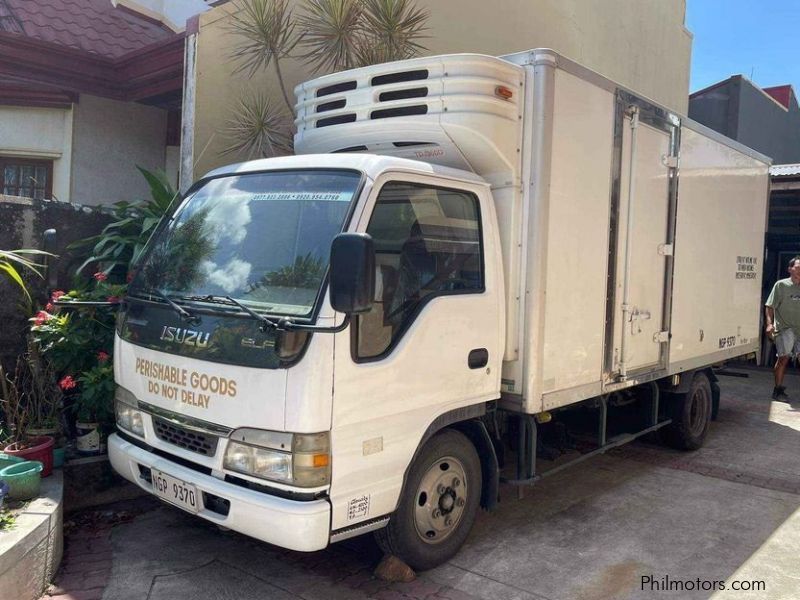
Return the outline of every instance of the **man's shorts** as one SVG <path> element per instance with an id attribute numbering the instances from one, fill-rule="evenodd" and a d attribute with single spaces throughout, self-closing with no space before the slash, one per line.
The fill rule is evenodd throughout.
<path id="1" fill-rule="evenodd" d="M 775 336 L 774 341 L 776 348 L 778 357 L 787 356 L 794 358 L 800 354 L 800 339 L 790 327 L 781 331 Z"/>

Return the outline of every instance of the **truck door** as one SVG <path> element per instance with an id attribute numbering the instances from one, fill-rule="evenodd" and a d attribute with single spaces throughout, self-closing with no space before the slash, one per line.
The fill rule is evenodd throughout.
<path id="1" fill-rule="evenodd" d="M 673 238 L 679 122 L 677 118 L 629 95 L 620 93 L 618 97 L 616 131 L 616 164 L 618 171 L 612 196 L 612 229 L 610 262 L 606 367 L 606 380 L 623 380 L 637 372 L 657 370 L 666 367 L 669 327 Z"/>
<path id="2" fill-rule="evenodd" d="M 331 493 L 334 530 L 394 510 L 407 466 L 427 428 L 442 414 L 461 409 L 467 419 L 471 407 L 499 396 L 504 330 L 502 326 L 502 276 L 496 224 L 488 186 L 448 183 L 429 177 L 393 174 L 390 179 L 378 178 L 357 229 L 371 234 L 375 244 L 377 280 L 375 302 L 370 312 L 356 316 L 348 329 L 336 335 L 332 442 L 335 456 Z M 354 514 L 349 505 L 369 495 L 369 513 Z"/>

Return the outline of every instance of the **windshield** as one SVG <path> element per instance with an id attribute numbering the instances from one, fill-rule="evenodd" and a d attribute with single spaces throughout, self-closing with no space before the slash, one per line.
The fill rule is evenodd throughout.
<path id="1" fill-rule="evenodd" d="M 361 179 L 360 174 L 350 171 L 297 170 L 228 176 L 208 181 L 184 201 L 167 227 L 163 228 L 151 242 L 145 259 L 131 284 L 130 292 L 159 290 L 172 297 L 199 299 L 208 296 L 230 296 L 258 310 L 286 315 L 305 316 L 311 315 L 328 263 L 331 243 L 334 236 L 341 232 L 348 209 Z"/>

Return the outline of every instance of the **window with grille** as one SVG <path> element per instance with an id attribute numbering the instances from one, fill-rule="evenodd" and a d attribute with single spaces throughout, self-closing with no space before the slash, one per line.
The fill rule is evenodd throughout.
<path id="1" fill-rule="evenodd" d="M 0 157 L 0 188 L 4 195 L 41 199 L 52 197 L 52 181 L 53 161 Z"/>

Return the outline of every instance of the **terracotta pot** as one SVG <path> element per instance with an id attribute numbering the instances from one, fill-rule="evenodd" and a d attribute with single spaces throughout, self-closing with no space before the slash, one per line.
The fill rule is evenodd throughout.
<path id="1" fill-rule="evenodd" d="M 52 473 L 53 463 L 53 455 L 54 439 L 49 436 L 39 436 L 41 437 L 31 438 L 22 443 L 18 442 L 11 444 L 4 449 L 5 453 L 12 456 L 16 456 L 27 461 L 38 461 L 43 464 L 42 477 L 47 477 Z"/>
<path id="2" fill-rule="evenodd" d="M 26 431 L 28 435 L 32 437 L 47 436 L 56 437 L 58 433 L 58 427 L 53 427 L 33 428 L 29 427 Z"/>

